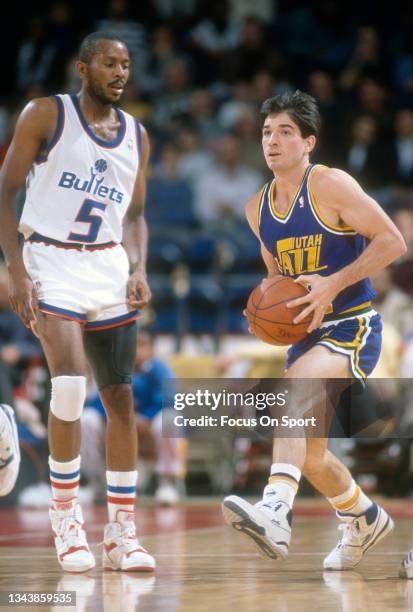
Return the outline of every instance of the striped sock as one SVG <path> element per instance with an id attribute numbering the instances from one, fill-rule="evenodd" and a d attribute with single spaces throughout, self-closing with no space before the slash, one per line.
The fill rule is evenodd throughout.
<path id="1" fill-rule="evenodd" d="M 301 472 L 295 465 L 284 463 L 273 463 L 271 467 L 271 474 L 267 485 L 264 490 L 264 497 L 269 496 L 274 496 L 278 499 L 286 501 L 291 507 L 297 492 L 301 476 Z"/>
<path id="2" fill-rule="evenodd" d="M 78 494 L 80 475 L 80 455 L 73 460 L 66 462 L 60 462 L 56 461 L 49 455 L 50 480 L 52 491 L 52 504 L 54 509 L 58 510 L 62 510 L 66 509 L 70 506 L 74 506 L 77 500 Z"/>
<path id="3" fill-rule="evenodd" d="M 138 473 L 136 470 L 127 472 L 106 471 L 107 485 L 107 498 L 109 522 L 117 522 L 117 514 L 119 510 L 129 513 L 134 513 L 135 505 L 136 489 L 137 477 Z"/>
<path id="4" fill-rule="evenodd" d="M 364 514 L 373 503 L 364 493 L 354 480 L 352 479 L 350 487 L 343 494 L 327 499 L 336 511 L 358 515 Z"/>

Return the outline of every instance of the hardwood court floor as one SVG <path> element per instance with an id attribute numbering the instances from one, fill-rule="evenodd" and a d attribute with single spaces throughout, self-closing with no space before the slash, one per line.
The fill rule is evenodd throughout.
<path id="1" fill-rule="evenodd" d="M 397 575 L 399 562 L 407 549 L 413 545 L 413 501 L 383 503 L 396 520 L 396 530 L 376 547 L 355 570 L 347 572 L 323 572 L 322 559 L 335 544 L 339 534 L 335 517 L 325 503 L 311 500 L 297 500 L 291 550 L 288 561 L 276 563 L 262 560 L 248 542 L 225 525 L 220 513 L 219 500 L 187 502 L 176 509 L 160 509 L 146 504 L 139 508 L 139 529 L 142 543 L 156 556 L 158 567 L 154 575 L 110 572 L 100 570 L 100 541 L 106 516 L 103 507 L 85 508 L 86 527 L 98 567 L 84 575 L 62 574 L 55 559 L 46 511 L 0 510 L 0 591 L 77 591 L 77 611 L 131 612 L 135 610 L 146 612 L 250 612 L 340 611 L 347 612 L 413 610 L 413 580 L 400 580 Z M 13 609 L 30 610 L 63 610 L 74 611 L 73 607 L 38 607 Z"/>

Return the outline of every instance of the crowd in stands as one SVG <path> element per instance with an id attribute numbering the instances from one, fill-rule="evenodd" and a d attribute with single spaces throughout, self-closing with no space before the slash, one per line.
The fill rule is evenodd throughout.
<path id="1" fill-rule="evenodd" d="M 175 336 L 177 348 L 187 334 L 212 335 L 216 351 L 226 333 L 246 334 L 246 326 L 242 311 L 251 288 L 259 282 L 264 272 L 256 239 L 249 233 L 244 218 L 244 202 L 270 178 L 261 153 L 259 108 L 263 100 L 275 94 L 300 88 L 317 98 L 324 126 L 312 161 L 348 170 L 393 218 L 407 241 L 407 256 L 374 279 L 378 306 L 387 327 L 394 329 L 399 359 L 395 375 L 413 376 L 413 79 L 412 6 L 392 7 L 390 16 L 374 2 L 342 3 L 325 0 L 292 3 L 282 0 L 143 0 L 139 2 L 111 0 L 105 3 L 56 0 L 32 5 L 15 40 L 15 62 L 9 54 L 9 76 L 0 86 L 0 165 L 5 156 L 19 111 L 31 98 L 61 92 L 77 93 L 79 84 L 74 67 L 79 43 L 88 32 L 101 29 L 120 35 L 128 44 L 132 60 L 131 78 L 122 101 L 123 108 L 140 119 L 149 132 L 152 146 L 146 210 L 150 231 L 149 274 L 154 297 L 146 322 L 155 333 Z M 47 376 L 40 375 L 42 359 L 39 344 L 9 309 L 4 271 L 0 278 L 0 401 L 10 401 L 11 387 L 21 400 L 21 421 L 27 420 L 26 435 L 42 438 L 44 432 L 26 403 L 47 406 Z"/>

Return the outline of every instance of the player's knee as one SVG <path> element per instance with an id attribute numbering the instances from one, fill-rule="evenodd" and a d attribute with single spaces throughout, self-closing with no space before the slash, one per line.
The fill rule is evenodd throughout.
<path id="1" fill-rule="evenodd" d="M 50 404 L 51 412 L 58 418 L 64 421 L 72 422 L 78 420 L 82 413 L 86 395 L 86 378 L 83 376 L 58 376 L 51 379 L 52 388 L 51 393 L 51 400 Z"/>
<path id="2" fill-rule="evenodd" d="M 116 385 L 109 385 L 100 390 L 101 397 L 107 413 L 108 419 L 127 420 L 134 416 L 134 411 L 132 389 L 130 384 L 118 384 Z"/>

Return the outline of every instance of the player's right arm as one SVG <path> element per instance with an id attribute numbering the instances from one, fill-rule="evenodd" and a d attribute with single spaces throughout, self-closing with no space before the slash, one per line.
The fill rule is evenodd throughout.
<path id="1" fill-rule="evenodd" d="M 52 137 L 57 121 L 57 110 L 56 103 L 51 98 L 40 98 L 30 102 L 22 112 L 18 120 L 13 138 L 8 150 L 0 175 L 0 245 L 4 254 L 9 275 L 9 297 L 11 306 L 20 317 L 26 326 L 30 326 L 30 321 L 35 321 L 36 301 L 35 291 L 31 280 L 25 268 L 18 238 L 18 223 L 16 215 L 16 196 L 18 192 L 24 185 L 29 171 L 37 156 L 45 147 Z"/>
<path id="2" fill-rule="evenodd" d="M 279 274 L 279 271 L 274 257 L 267 249 L 261 240 L 259 232 L 258 217 L 258 209 L 261 196 L 261 191 L 248 200 L 246 206 L 246 218 L 251 229 L 257 238 L 259 240 L 262 258 L 267 268 L 269 278 Z"/>

